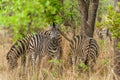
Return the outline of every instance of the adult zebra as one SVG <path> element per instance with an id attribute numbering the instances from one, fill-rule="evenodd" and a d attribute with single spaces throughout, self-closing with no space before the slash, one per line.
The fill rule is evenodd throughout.
<path id="1" fill-rule="evenodd" d="M 39 65 L 40 65 L 42 57 L 46 56 L 50 59 L 52 57 L 53 57 L 59 60 L 61 58 L 62 54 L 62 47 L 61 43 L 62 41 L 62 37 L 59 32 L 54 23 L 53 22 L 53 27 L 52 28 L 49 32 L 49 35 L 42 35 L 43 38 L 40 37 L 42 36 L 37 35 L 31 38 L 30 42 L 29 49 L 31 53 L 31 56 L 32 60 L 31 58 L 33 67 L 35 70 L 35 66 L 36 64 L 35 63 L 37 58 L 38 62 L 37 62 L 39 67 Z"/>
<path id="2" fill-rule="evenodd" d="M 49 55 L 54 56 L 52 55 L 59 57 L 60 57 L 62 52 L 62 48 L 60 43 L 61 43 L 62 38 L 59 33 L 54 23 L 52 28 L 53 29 L 51 29 L 47 31 L 43 31 L 34 35 L 32 35 L 28 37 L 26 37 L 22 40 L 18 40 L 11 48 L 7 54 L 7 57 L 6 57 L 8 61 L 9 69 L 13 69 L 18 66 L 16 65 L 18 64 L 17 61 L 20 56 L 25 55 L 26 55 L 26 54 L 30 56 L 31 60 L 32 60 L 33 68 L 35 67 L 36 58 L 38 57 L 40 60 L 41 56 L 47 55 L 51 56 Z M 22 59 L 24 60 L 24 58 Z M 26 61 L 22 61 L 24 62 Z"/>
<path id="3" fill-rule="evenodd" d="M 93 67 L 96 62 L 96 60 L 99 54 L 98 51 L 98 45 L 95 39 L 87 36 L 85 35 L 76 35 L 76 37 L 75 35 L 71 41 L 70 40 L 71 55 L 73 67 L 74 70 L 74 66 L 78 65 L 77 66 L 80 64 L 84 64 L 88 66 L 90 70 L 93 70 Z M 81 67 L 83 66 L 78 66 Z"/>

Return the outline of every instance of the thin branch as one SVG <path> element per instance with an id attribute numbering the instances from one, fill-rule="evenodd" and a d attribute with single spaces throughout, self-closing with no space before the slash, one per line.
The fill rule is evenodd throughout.
<path id="1" fill-rule="evenodd" d="M 68 38 L 64 32 L 60 31 L 60 29 L 58 29 L 59 33 L 68 41 L 71 42 L 71 39 Z"/>

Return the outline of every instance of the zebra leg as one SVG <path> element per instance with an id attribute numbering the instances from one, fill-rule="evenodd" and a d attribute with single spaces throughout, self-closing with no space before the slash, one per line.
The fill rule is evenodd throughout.
<path id="1" fill-rule="evenodd" d="M 31 60 L 32 64 L 33 72 L 35 71 L 35 66 L 36 56 L 35 52 L 32 52 L 31 56 L 32 62 Z"/>
<path id="2" fill-rule="evenodd" d="M 32 65 L 32 60 L 31 55 L 29 55 L 27 56 L 26 65 L 27 69 L 31 67 L 30 66 Z"/>
<path id="3" fill-rule="evenodd" d="M 72 67 L 73 71 L 72 69 L 74 75 L 75 71 L 75 57 L 76 56 L 72 55 Z"/>
<path id="4" fill-rule="evenodd" d="M 42 57 L 40 54 L 38 54 L 36 60 L 37 68 L 39 71 L 40 68 Z"/>
<path id="5" fill-rule="evenodd" d="M 86 66 L 87 65 L 88 66 L 88 70 L 86 71 L 89 78 L 92 74 L 93 72 L 94 74 L 95 70 L 95 66 L 94 68 L 95 64 L 94 60 L 88 59 L 87 62 Z"/>
<path id="6" fill-rule="evenodd" d="M 23 54 L 21 56 L 21 68 L 20 66 L 21 70 L 20 76 L 21 74 L 21 76 L 25 74 L 26 70 L 25 72 L 26 68 L 25 70 L 26 60 L 26 56 L 27 55 Z"/>
<path id="7" fill-rule="evenodd" d="M 24 53 L 21 57 L 21 64 L 23 68 L 25 67 L 26 63 L 26 55 Z"/>
<path id="8" fill-rule="evenodd" d="M 61 77 L 63 74 L 63 65 L 61 63 L 62 55 L 63 51 L 62 47 L 59 47 L 59 51 L 57 56 L 57 60 L 58 60 L 60 65 L 56 66 L 58 67 L 58 72 L 60 75 Z"/>
<path id="9" fill-rule="evenodd" d="M 95 71 L 95 66 L 96 62 L 92 60 L 89 62 L 90 69 L 88 70 L 91 72 L 95 72 L 96 70 Z"/>

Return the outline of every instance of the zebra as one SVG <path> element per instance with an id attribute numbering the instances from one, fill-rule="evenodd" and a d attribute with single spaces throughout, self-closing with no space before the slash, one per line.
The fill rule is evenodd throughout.
<path id="1" fill-rule="evenodd" d="M 40 36 L 39 34 L 31 38 L 30 42 L 29 49 L 31 53 L 31 59 L 32 57 L 31 61 L 32 59 L 31 63 L 32 61 L 33 70 L 35 70 L 35 67 L 36 63 L 35 63 L 38 58 L 38 67 L 40 65 L 42 57 L 47 56 L 49 58 L 53 57 L 59 60 L 61 58 L 62 54 L 62 47 L 61 43 L 62 41 L 62 37 L 58 31 L 54 23 L 53 26 L 51 30 L 49 30 L 49 35 L 44 35 Z"/>
<path id="2" fill-rule="evenodd" d="M 47 45 L 49 40 L 50 40 L 50 30 L 46 30 L 48 31 L 42 31 L 39 33 L 35 34 L 30 37 L 28 49 L 28 54 L 27 52 L 28 56 L 28 61 L 27 59 L 28 63 L 27 66 L 30 65 L 32 65 L 34 71 L 35 67 L 35 63 L 37 58 L 40 58 L 37 56 L 42 56 L 47 54 L 43 54 Z M 39 66 L 39 61 L 38 64 Z"/>
<path id="3" fill-rule="evenodd" d="M 21 58 L 21 62 L 24 67 L 26 59 L 25 56 L 25 54 L 27 51 L 29 44 L 29 40 L 32 35 L 30 34 L 28 35 L 24 38 L 21 40 L 17 40 L 12 46 L 8 52 L 6 58 L 8 62 L 9 70 L 11 70 L 17 67 L 18 65 L 17 61 L 20 56 L 23 56 Z"/>
<path id="4" fill-rule="evenodd" d="M 9 69 L 13 69 L 18 65 L 17 60 L 20 56 L 28 54 L 26 55 L 30 56 L 29 59 L 31 58 L 31 62 L 33 66 L 34 69 L 36 58 L 38 58 L 36 57 L 41 58 L 41 56 L 48 55 L 56 55 L 58 51 L 59 52 L 61 53 L 59 53 L 61 56 L 62 49 L 60 44 L 62 39 L 62 38 L 59 34 L 57 28 L 56 29 L 54 24 L 52 29 L 47 31 L 43 31 L 39 33 L 32 35 L 28 37 L 26 37 L 22 40 L 18 40 L 11 48 L 7 54 L 7 57 L 6 57 L 8 61 L 9 67 Z M 25 63 L 26 61 L 24 60 L 27 60 L 23 58 L 23 60 L 21 60 Z"/>
<path id="5" fill-rule="evenodd" d="M 84 64 L 88 67 L 89 70 L 93 70 L 93 67 L 96 62 L 96 58 L 97 59 L 99 55 L 99 50 L 98 52 L 99 48 L 98 45 L 95 39 L 87 36 L 85 35 L 75 35 L 71 41 L 70 42 L 71 57 L 71 63 L 73 66 L 73 71 L 75 68 L 75 66 L 83 63 Z M 80 65 L 79 67 L 81 67 Z"/>
<path id="6" fill-rule="evenodd" d="M 112 40 L 112 34 L 109 28 L 98 28 L 96 32 L 98 36 L 98 38 L 105 40 L 107 39 L 107 36 L 111 42 Z"/>

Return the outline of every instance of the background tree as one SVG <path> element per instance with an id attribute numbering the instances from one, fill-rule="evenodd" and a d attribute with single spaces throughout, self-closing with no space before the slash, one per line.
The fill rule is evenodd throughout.
<path id="1" fill-rule="evenodd" d="M 112 6 L 108 6 L 107 18 L 106 23 L 103 24 L 107 24 L 107 25 L 110 29 L 111 30 L 114 43 L 114 47 L 113 45 L 114 51 L 114 71 L 116 75 L 114 78 L 116 79 L 114 80 L 120 80 L 120 1 L 118 0 L 114 0 L 114 7 Z"/>
<path id="2" fill-rule="evenodd" d="M 0 1 L 0 23 L 1 25 L 9 27 L 12 30 L 14 37 L 15 40 L 21 38 L 28 33 L 34 33 L 34 29 L 36 28 L 40 29 L 45 28 L 43 27 L 49 24 L 52 24 L 53 21 L 57 23 L 61 23 L 62 20 L 59 14 L 61 6 L 60 8 L 60 2 L 57 0 L 48 0 L 32 1 L 27 1 L 21 0 L 23 1 L 15 0 L 11 1 L 7 0 L 9 1 Z"/>
<path id="3" fill-rule="evenodd" d="M 21 38 L 28 33 L 34 33 L 37 27 L 37 30 L 39 30 L 43 29 L 45 26 L 50 25 L 51 25 L 53 21 L 58 24 L 60 25 L 62 24 L 71 23 L 77 26 L 80 24 L 79 18 L 80 18 L 79 12 L 77 6 L 78 8 L 78 4 L 77 1 L 67 0 L 61 1 L 63 0 L 49 0 L 31 1 L 23 1 L 25 0 L 20 1 L 16 1 L 16 0 L 11 1 L 7 0 L 9 1 L 0 1 L 0 24 L 1 26 L 5 26 L 11 29 L 14 37 L 14 40 Z M 74 21 L 71 19 L 74 18 Z M 67 26 L 66 28 L 68 28 Z"/>
<path id="4" fill-rule="evenodd" d="M 99 0 L 78 0 L 79 8 L 79 9 L 81 13 L 81 30 L 85 32 L 82 32 L 82 34 L 85 34 L 89 36 L 89 37 L 93 37 L 94 29 L 95 22 L 97 10 L 99 2 Z"/>

